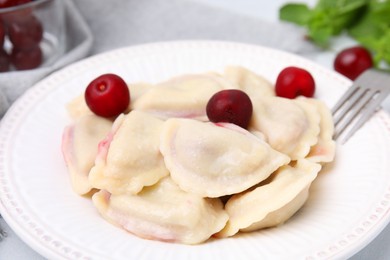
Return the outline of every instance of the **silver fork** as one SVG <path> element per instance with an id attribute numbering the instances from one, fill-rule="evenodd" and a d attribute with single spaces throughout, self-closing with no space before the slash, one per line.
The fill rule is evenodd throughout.
<path id="1" fill-rule="evenodd" d="M 378 69 L 369 69 L 363 73 L 355 80 L 353 84 L 343 95 L 332 109 L 332 113 L 334 120 L 335 127 L 334 138 L 338 140 L 342 143 L 344 143 L 369 119 L 380 105 L 385 98 L 390 94 L 390 74 Z M 349 128 L 348 132 L 344 131 Z"/>

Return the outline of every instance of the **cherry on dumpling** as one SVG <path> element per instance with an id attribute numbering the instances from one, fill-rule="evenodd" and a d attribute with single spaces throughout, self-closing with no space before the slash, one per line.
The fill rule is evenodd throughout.
<path id="1" fill-rule="evenodd" d="M 90 82 L 86 89 L 85 93 L 85 97 L 86 103 L 90 110 L 96 114 L 96 115 L 108 118 L 115 117 L 124 112 L 128 108 L 130 101 L 130 93 L 126 83 L 121 77 L 115 74 L 103 74 Z"/>
<path id="2" fill-rule="evenodd" d="M 226 122 L 235 124 L 243 128 L 247 128 L 249 124 L 250 119 L 252 115 L 253 108 L 252 103 L 248 95 L 244 92 L 240 90 L 236 89 L 230 89 L 226 90 L 223 90 L 216 93 L 211 97 L 207 104 L 206 108 L 206 112 L 209 119 L 212 122 L 218 123 L 219 122 Z"/>
<path id="3" fill-rule="evenodd" d="M 315 83 L 314 79 L 310 73 L 306 70 L 298 67 L 291 66 L 287 67 L 280 72 L 277 78 L 275 86 L 275 91 L 277 96 L 287 98 L 293 99 L 300 95 L 308 97 L 313 97 L 315 90 Z"/>

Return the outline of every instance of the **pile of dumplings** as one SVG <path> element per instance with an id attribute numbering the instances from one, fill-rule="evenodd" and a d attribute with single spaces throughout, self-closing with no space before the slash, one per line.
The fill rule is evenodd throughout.
<path id="1" fill-rule="evenodd" d="M 275 96 L 273 85 L 264 78 L 243 67 L 229 66 L 221 73 L 206 73 L 179 76 L 158 84 L 137 83 L 129 85 L 131 100 L 128 110 L 113 120 L 96 116 L 87 107 L 83 94 L 71 101 L 66 108 L 73 122 L 63 130 L 62 150 L 69 172 L 73 190 L 80 195 L 92 194 L 92 201 L 98 212 L 110 222 L 141 238 L 187 244 L 197 244 L 207 241 L 210 237 L 219 238 L 229 237 L 241 232 L 247 232 L 280 225 L 286 221 L 303 206 L 308 197 L 310 186 L 324 164 L 333 161 L 335 154 L 335 143 L 332 139 L 333 129 L 332 115 L 326 105 L 318 99 L 301 97 L 294 99 L 287 99 Z M 241 89 L 250 96 L 253 106 L 253 113 L 248 130 L 229 123 L 210 123 L 206 115 L 206 104 L 213 94 L 224 89 Z"/>

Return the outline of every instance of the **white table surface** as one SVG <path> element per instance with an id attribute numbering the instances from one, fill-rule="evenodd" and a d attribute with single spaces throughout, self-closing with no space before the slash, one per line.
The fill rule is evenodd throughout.
<path id="1" fill-rule="evenodd" d="M 273 22 L 278 22 L 278 9 L 282 4 L 292 1 L 278 0 L 269 1 L 261 0 L 192 0 L 200 3 L 242 15 L 253 18 L 259 18 Z M 27 259 L 32 260 L 45 259 L 34 251 L 21 240 L 17 236 L 1 218 L 0 225 L 7 232 L 7 236 L 0 244 L 0 260 L 22 260 Z M 390 248 L 388 244 L 390 241 L 390 226 L 387 226 L 373 241 L 350 259 L 356 260 L 365 259 L 390 259 Z M 333 50 L 320 53 L 309 58 L 324 66 L 332 69 L 332 63 L 335 56 L 336 52 L 345 46 L 349 45 L 352 41 L 344 36 L 335 41 Z M 388 98 L 383 104 L 384 109 L 390 113 L 390 99 Z M 305 2 L 310 5 L 314 5 L 316 1 L 312 0 L 296 1 L 297 2 Z"/>

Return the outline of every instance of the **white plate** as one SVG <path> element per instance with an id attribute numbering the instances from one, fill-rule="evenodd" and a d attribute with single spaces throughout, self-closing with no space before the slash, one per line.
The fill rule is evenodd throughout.
<path id="1" fill-rule="evenodd" d="M 242 65 L 274 81 L 280 70 L 286 66 L 293 65 L 306 68 L 314 75 L 318 86 L 316 96 L 331 106 L 349 85 L 350 81 L 339 75 L 302 58 L 283 52 L 257 46 L 223 42 L 197 42 L 190 41 L 152 44 L 121 49 L 95 56 L 69 66 L 38 83 L 16 102 L 1 122 L 0 137 L 0 210 L 6 221 L 22 239 L 43 256 L 52 259 L 236 259 L 307 259 L 349 257 L 370 242 L 389 222 L 390 214 L 390 120 L 386 112 L 380 111 L 344 146 L 338 146 L 336 161 L 324 169 L 312 187 L 308 203 L 289 221 L 280 227 L 242 235 L 227 239 L 213 240 L 201 245 L 191 246 L 165 243 L 140 239 L 110 224 L 101 218 L 88 198 L 78 196 L 71 189 L 67 172 L 60 150 L 62 130 L 70 121 L 64 107 L 67 102 L 81 93 L 93 78 L 103 73 L 112 72 L 121 75 L 129 82 L 143 81 L 157 82 L 179 74 L 212 70 L 221 71 L 225 65 Z"/>

